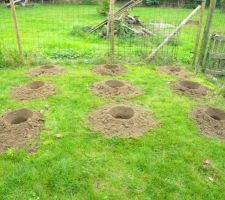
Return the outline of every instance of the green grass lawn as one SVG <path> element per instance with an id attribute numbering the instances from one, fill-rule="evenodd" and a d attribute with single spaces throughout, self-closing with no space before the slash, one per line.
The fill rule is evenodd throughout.
<path id="1" fill-rule="evenodd" d="M 208 104 L 225 109 L 224 100 L 219 94 L 220 90 L 216 83 L 210 82 L 202 75 L 198 75 L 195 80 L 213 89 L 215 93 L 212 98 L 203 99 L 195 99 L 183 96 L 173 92 L 168 85 L 170 81 L 177 80 L 173 77 L 157 74 L 155 65 L 128 65 L 129 73 L 113 78 L 127 80 L 142 88 L 146 93 L 137 97 L 126 100 L 120 99 L 114 100 L 120 102 L 131 102 L 142 106 L 153 113 L 160 125 L 153 131 L 146 133 L 143 137 L 124 139 L 116 137 L 107 139 L 103 134 L 89 130 L 87 117 L 90 112 L 102 105 L 114 102 L 96 96 L 91 93 L 89 86 L 97 81 L 112 78 L 95 75 L 91 72 L 93 65 L 87 63 L 94 63 L 104 58 L 108 48 L 107 42 L 99 39 L 95 36 L 90 37 L 74 36 L 70 35 L 76 15 L 81 16 L 85 13 L 73 11 L 77 6 L 40 6 L 32 8 L 19 8 L 18 13 L 24 41 L 26 41 L 25 48 L 28 56 L 33 56 L 31 65 L 20 65 L 16 68 L 7 67 L 0 69 L 0 111 L 1 115 L 9 109 L 23 108 L 24 107 L 39 111 L 45 109 L 45 126 L 39 136 L 40 142 L 37 152 L 31 154 L 22 150 L 10 149 L 0 156 L 0 199 L 7 200 L 68 199 L 116 199 L 147 199 L 166 199 L 177 200 L 181 199 L 216 200 L 225 199 L 225 165 L 224 161 L 225 149 L 224 141 L 214 138 L 206 137 L 200 134 L 197 126 L 190 116 L 193 108 L 199 105 Z M 10 95 L 13 88 L 20 84 L 26 83 L 32 80 L 50 80 L 58 86 L 58 91 L 56 95 L 43 99 L 20 102 L 12 99 Z M 26 74 L 28 70 L 32 68 L 34 63 L 38 64 L 49 61 L 63 64 L 69 72 L 61 76 L 29 78 Z M 0 7 L 0 21 L 1 41 L 4 57 L 11 48 L 9 41 L 14 38 L 10 21 L 9 11 Z M 188 34 L 188 28 L 179 36 L 185 40 L 179 47 L 179 60 L 188 63 L 190 59 L 194 38 L 195 34 Z M 46 55 L 66 49 L 72 49 L 86 55 L 79 60 L 86 64 L 80 64 L 75 61 L 61 59 L 57 60 L 46 60 Z M 95 8 L 88 6 L 82 6 L 83 10 L 91 16 L 91 22 L 84 17 L 77 25 L 95 24 L 101 19 L 95 12 Z M 189 10 L 157 8 L 158 11 L 169 10 L 171 15 L 183 17 L 191 11 Z M 207 158 L 213 166 L 209 171 L 203 167 L 203 163 Z M 148 10 L 144 8 L 138 8 L 135 12 L 144 17 Z M 216 30 L 223 29 L 218 21 L 213 25 Z M 166 14 L 162 15 L 155 12 L 156 18 L 166 18 Z M 217 11 L 216 16 L 218 20 L 225 16 Z M 54 134 L 62 134 L 62 139 L 56 139 Z M 171 20 L 177 23 L 178 19 L 171 16 Z M 52 15 L 51 21 L 43 17 Z M 36 51 L 45 56 L 40 58 Z M 100 46 L 100 51 L 94 51 Z M 66 8 L 67 13 L 61 11 Z M 56 14 L 60 12 L 60 19 Z"/>

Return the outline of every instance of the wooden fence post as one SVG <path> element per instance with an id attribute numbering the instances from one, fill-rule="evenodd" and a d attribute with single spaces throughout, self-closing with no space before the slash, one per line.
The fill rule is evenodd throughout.
<path id="1" fill-rule="evenodd" d="M 20 56 L 23 56 L 23 53 L 21 40 L 19 28 L 17 19 L 15 7 L 14 0 L 10 0 L 10 4 L 12 16 L 15 30 L 16 34 L 17 43 Z"/>
<path id="2" fill-rule="evenodd" d="M 202 30 L 203 24 L 204 11 L 205 11 L 206 0 L 202 0 L 201 9 L 201 11 L 199 21 L 198 29 L 197 34 L 196 41 L 194 49 L 194 53 L 193 57 L 192 66 L 196 66 L 197 53 L 199 48 L 199 45 L 201 37 Z M 194 70 L 197 71 L 197 68 Z"/>
<path id="3" fill-rule="evenodd" d="M 114 64 L 115 62 L 115 39 L 114 24 L 114 8 L 115 0 L 110 0 L 109 18 L 110 28 L 110 58 L 111 64 Z"/>
<path id="4" fill-rule="evenodd" d="M 208 15 L 205 28 L 204 31 L 204 33 L 202 43 L 201 49 L 200 53 L 199 62 L 198 62 L 200 66 L 203 66 L 203 64 L 206 52 L 207 52 L 207 47 L 209 39 L 211 26 L 212 25 L 212 21 L 216 5 L 216 0 L 211 0 L 210 2 L 210 6 Z"/>

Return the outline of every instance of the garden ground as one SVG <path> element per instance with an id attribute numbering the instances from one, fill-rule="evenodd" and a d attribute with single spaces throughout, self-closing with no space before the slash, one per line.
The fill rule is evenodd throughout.
<path id="1" fill-rule="evenodd" d="M 143 89 L 144 93 L 140 95 L 127 100 L 118 98 L 114 100 L 98 97 L 91 92 L 90 86 L 97 81 L 111 79 L 112 77 L 93 74 L 91 70 L 94 66 L 93 64 L 80 64 L 70 60 L 59 59 L 50 61 L 58 62 L 67 69 L 67 73 L 60 75 L 30 78 L 27 73 L 34 65 L 20 66 L 16 68 L 2 68 L 0 72 L 1 76 L 0 97 L 0 113 L 4 114 L 7 110 L 26 107 L 38 111 L 44 110 L 45 126 L 39 136 L 40 142 L 37 152 L 29 153 L 23 150 L 10 149 L 0 156 L 0 199 L 202 199 L 225 199 L 225 169 L 224 158 L 225 150 L 224 141 L 214 138 L 201 135 L 199 130 L 191 115 L 192 109 L 197 106 L 208 104 L 225 109 L 224 99 L 219 93 L 220 88 L 214 82 L 208 81 L 203 75 L 199 75 L 193 79 L 214 90 L 214 97 L 199 99 L 184 96 L 175 92 L 170 89 L 169 83 L 178 78 L 156 72 L 157 67 L 153 65 L 127 65 L 129 72 L 112 79 L 126 80 Z M 152 112 L 154 117 L 159 123 L 157 129 L 147 132 L 143 137 L 123 139 L 118 137 L 108 138 L 101 133 L 90 131 L 87 118 L 88 114 L 100 106 L 114 102 L 131 102 L 139 105 Z M 53 82 L 58 88 L 57 93 L 49 98 L 26 101 L 17 101 L 11 98 L 12 89 L 17 86 L 31 81 L 32 80 L 45 80 Z M 59 41 L 39 37 L 38 44 L 43 44 L 43 51 L 49 56 L 54 50 L 54 44 L 59 48 L 59 43 L 63 45 L 62 48 L 74 48 L 79 52 L 85 49 L 89 49 L 98 44 L 99 39 L 94 39 L 92 44 L 86 42 L 81 36 L 78 43 L 71 44 L 66 31 L 60 34 L 60 30 L 56 29 L 46 28 L 44 23 L 38 19 L 35 23 L 59 37 Z M 193 45 L 186 41 L 179 49 L 180 61 L 189 61 L 191 54 L 187 49 L 192 49 Z M 9 20 L 6 16 L 6 10 L 1 9 L 1 22 Z M 45 7 L 36 7 L 36 15 L 45 13 Z M 19 9 L 20 15 L 27 15 L 31 10 Z M 3 38 L 12 33 L 7 29 L 3 29 Z M 23 26 L 29 27 L 29 21 L 22 21 Z M 184 15 L 190 10 L 178 10 Z M 26 46 L 27 52 L 31 47 L 32 42 Z M 205 167 L 205 161 L 210 163 L 210 167 Z M 217 17 L 221 18 L 225 15 L 217 13 Z M 187 33 L 180 37 L 190 37 Z M 59 10 L 61 6 L 56 6 L 55 11 Z M 214 26 L 220 29 L 220 23 Z M 60 133 L 60 138 L 54 137 Z"/>

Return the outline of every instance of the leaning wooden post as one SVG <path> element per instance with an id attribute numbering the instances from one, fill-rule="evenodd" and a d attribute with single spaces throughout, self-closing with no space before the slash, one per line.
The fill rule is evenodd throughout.
<path id="1" fill-rule="evenodd" d="M 210 6 L 208 15 L 206 25 L 204 31 L 202 43 L 200 54 L 199 61 L 199 65 L 202 66 L 203 66 L 203 64 L 206 52 L 209 39 L 211 26 L 212 25 L 212 21 L 216 5 L 216 0 L 211 0 L 210 2 Z"/>
<path id="2" fill-rule="evenodd" d="M 194 53 L 193 57 L 192 66 L 195 66 L 196 62 L 197 54 L 199 47 L 199 45 L 201 37 L 202 30 L 203 24 L 204 11 L 205 11 L 206 0 L 203 0 L 201 6 L 201 11 L 199 21 L 197 34 L 196 41 L 194 49 Z M 197 70 L 195 67 L 195 71 L 197 72 Z"/>
<path id="3" fill-rule="evenodd" d="M 200 5 L 188 15 L 176 28 L 160 45 L 154 50 L 153 51 L 147 58 L 145 61 L 146 63 L 153 59 L 160 50 L 175 36 L 187 23 L 201 8 L 201 5 Z"/>
<path id="4" fill-rule="evenodd" d="M 23 56 L 23 53 L 21 40 L 19 28 L 17 19 L 15 7 L 14 0 L 10 0 L 10 4 L 12 16 L 15 29 L 17 42 L 19 52 L 20 56 Z"/>
<path id="5" fill-rule="evenodd" d="M 115 39 L 114 24 L 114 6 L 115 0 L 110 0 L 109 18 L 110 26 L 110 60 L 111 64 L 114 64 L 115 62 Z"/>

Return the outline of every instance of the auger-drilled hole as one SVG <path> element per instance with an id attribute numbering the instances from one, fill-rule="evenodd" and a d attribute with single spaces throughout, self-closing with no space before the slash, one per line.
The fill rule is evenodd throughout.
<path id="1" fill-rule="evenodd" d="M 40 68 L 44 69 L 52 69 L 56 66 L 52 65 L 45 65 Z"/>
<path id="2" fill-rule="evenodd" d="M 32 90 L 38 89 L 44 86 L 45 82 L 44 84 L 44 81 L 35 81 L 27 85 L 29 89 L 34 89 Z"/>
<path id="3" fill-rule="evenodd" d="M 212 118 L 218 121 L 223 120 L 225 120 L 225 112 L 222 110 L 216 108 L 210 107 L 208 109 L 207 107 L 206 113 Z"/>
<path id="4" fill-rule="evenodd" d="M 129 119 L 133 117 L 134 115 L 134 111 L 131 107 L 125 106 L 117 106 L 112 108 L 111 108 L 110 112 L 111 116 L 117 119 Z"/>
<path id="5" fill-rule="evenodd" d="M 6 121 L 12 125 L 17 124 L 19 124 L 25 122 L 30 118 L 33 116 L 33 112 L 31 110 L 25 109 L 18 109 L 20 110 L 16 110 L 9 113 L 7 115 L 5 118 Z"/>
<path id="6" fill-rule="evenodd" d="M 112 88 L 118 88 L 124 86 L 124 83 L 122 81 L 116 80 L 109 80 L 105 82 L 105 84 Z"/>
<path id="7" fill-rule="evenodd" d="M 189 89 L 198 89 L 200 86 L 200 84 L 195 82 L 184 80 L 186 81 L 181 81 L 180 84 L 185 87 Z"/>
<path id="8" fill-rule="evenodd" d="M 119 66 L 118 65 L 110 64 L 108 65 L 103 66 L 107 69 L 112 70 L 120 69 L 119 68 Z"/>
<path id="9" fill-rule="evenodd" d="M 170 70 L 172 72 L 180 72 L 182 70 L 180 68 L 176 67 L 171 67 Z"/>

